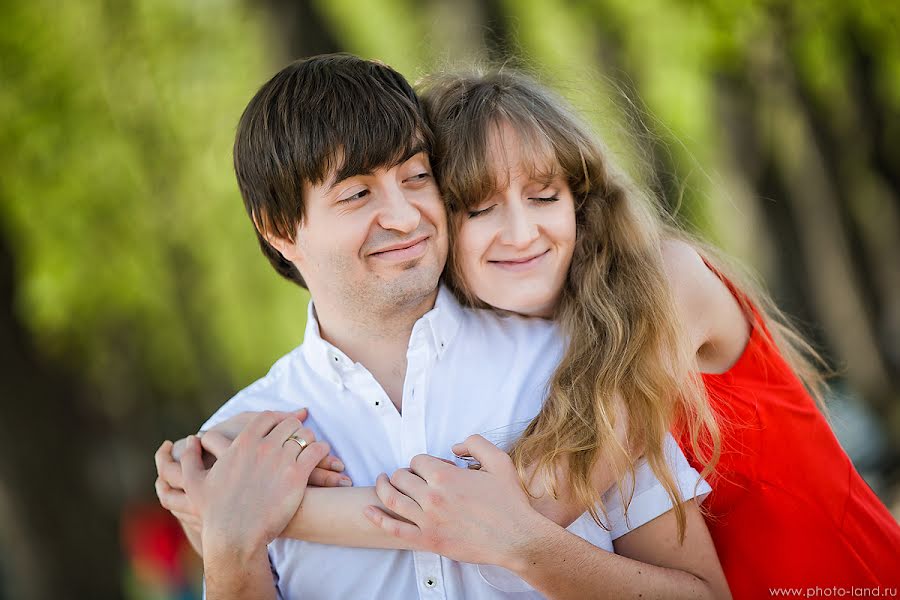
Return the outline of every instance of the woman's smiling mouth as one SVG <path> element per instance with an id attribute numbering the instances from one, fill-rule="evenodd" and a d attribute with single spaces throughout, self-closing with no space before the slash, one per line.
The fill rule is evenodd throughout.
<path id="1" fill-rule="evenodd" d="M 496 266 L 505 270 L 518 272 L 527 270 L 538 264 L 550 252 L 550 248 L 540 253 L 516 259 L 504 260 L 488 260 L 489 264 Z"/>

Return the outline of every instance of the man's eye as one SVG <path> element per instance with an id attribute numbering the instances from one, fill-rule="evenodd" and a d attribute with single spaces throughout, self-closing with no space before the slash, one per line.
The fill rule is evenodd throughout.
<path id="1" fill-rule="evenodd" d="M 492 205 L 488 207 L 483 209 L 468 212 L 468 218 L 473 218 L 482 215 L 486 214 L 492 210 L 496 205 Z"/>
<path id="2" fill-rule="evenodd" d="M 431 174 L 427 172 L 424 172 L 417 174 L 410 177 L 405 180 L 406 182 L 413 183 L 424 181 L 430 178 Z"/>
<path id="3" fill-rule="evenodd" d="M 340 203 L 346 203 L 361 199 L 369 194 L 369 190 L 364 189 L 346 198 L 344 198 L 338 201 Z"/>

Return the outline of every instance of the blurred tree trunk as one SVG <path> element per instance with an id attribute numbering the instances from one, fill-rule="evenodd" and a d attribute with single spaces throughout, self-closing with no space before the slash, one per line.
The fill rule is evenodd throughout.
<path id="1" fill-rule="evenodd" d="M 277 45 L 288 60 L 294 60 L 307 56 L 318 54 L 339 52 L 342 48 L 316 10 L 312 0 L 254 0 L 267 10 L 272 28 L 276 33 Z"/>
<path id="2" fill-rule="evenodd" d="M 790 225 L 776 224 L 783 242 L 796 243 L 796 248 L 782 248 L 781 256 L 792 256 L 792 250 L 799 250 L 798 256 L 785 262 L 782 278 L 800 286 L 806 309 L 823 328 L 822 337 L 839 373 L 871 407 L 887 430 L 890 458 L 900 457 L 900 414 L 897 364 L 889 349 L 897 341 L 884 339 L 884 331 L 890 331 L 889 307 L 897 300 L 897 257 L 899 255 L 896 202 L 889 187 L 872 181 L 872 139 L 864 127 L 866 108 L 854 94 L 838 118 L 827 118 L 818 107 L 827 106 L 830 98 L 817 97 L 805 83 L 784 41 L 791 26 L 789 14 L 776 11 L 772 18 L 774 26 L 769 37 L 747 51 L 746 72 L 755 110 L 751 118 L 760 134 L 760 146 L 773 168 L 768 182 L 760 181 L 759 193 L 762 198 L 774 198 L 786 206 L 780 211 L 772 211 L 772 202 L 764 201 L 772 217 L 790 221 Z M 875 93 L 862 82 L 846 81 L 847 89 L 862 91 L 864 97 Z M 877 210 L 859 210 L 874 204 Z"/>
<path id="3" fill-rule="evenodd" d="M 9 242 L 0 235 L 0 361 L 4 366 L 4 375 L 0 380 L 0 474 L 3 488 L 0 504 L 0 538 L 4 544 L 3 555 L 11 568 L 8 584 L 12 598 L 27 600 L 70 598 L 100 599 L 120 597 L 122 576 L 117 514 L 108 498 L 99 498 L 88 471 L 91 453 L 103 443 L 103 417 L 87 412 L 80 383 L 42 359 L 16 316 L 13 258 Z"/>

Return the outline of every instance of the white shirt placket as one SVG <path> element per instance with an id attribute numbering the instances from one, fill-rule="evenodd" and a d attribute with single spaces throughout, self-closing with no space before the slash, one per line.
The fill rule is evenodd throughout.
<path id="1" fill-rule="evenodd" d="M 415 325 L 407 355 L 407 372 L 404 384 L 402 410 L 402 439 L 404 460 L 408 463 L 415 455 L 428 453 L 425 412 L 428 379 L 427 375 L 435 358 L 435 353 L 431 343 L 432 338 L 427 328 L 429 324 L 423 320 Z M 443 576 L 440 555 L 424 552 L 413 552 L 419 598 L 439 600 L 446 599 L 446 589 L 443 583 Z"/>

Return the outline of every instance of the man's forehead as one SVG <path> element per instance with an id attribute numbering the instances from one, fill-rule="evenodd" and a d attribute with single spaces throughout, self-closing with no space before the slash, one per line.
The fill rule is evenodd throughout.
<path id="1" fill-rule="evenodd" d="M 331 191 L 342 182 L 352 177 L 370 175 L 376 171 L 383 169 L 387 170 L 401 165 L 415 156 L 424 153 L 428 156 L 428 147 L 422 139 L 413 139 L 406 148 L 397 149 L 396 154 L 380 164 L 368 164 L 374 161 L 368 161 L 363 157 L 359 157 L 355 160 L 347 160 L 344 147 L 335 152 L 332 166 L 328 171 L 321 184 L 327 193 Z"/>

